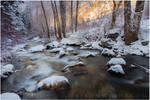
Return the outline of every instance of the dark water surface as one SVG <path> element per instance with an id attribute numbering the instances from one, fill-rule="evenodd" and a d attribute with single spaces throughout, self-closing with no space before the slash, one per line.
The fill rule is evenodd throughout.
<path id="1" fill-rule="evenodd" d="M 22 98 L 27 99 L 34 99 L 32 98 L 39 99 L 52 99 L 56 98 L 60 99 L 64 98 L 68 99 L 68 98 L 72 99 L 74 98 L 78 99 L 83 98 L 81 99 L 104 98 L 118 98 L 123 99 L 128 98 L 132 99 L 133 98 L 148 99 L 149 97 L 149 74 L 147 74 L 144 70 L 139 67 L 134 68 L 132 69 L 128 68 L 129 65 L 130 67 L 130 64 L 138 64 L 144 66 L 145 68 L 149 68 L 149 59 L 144 57 L 131 55 L 126 55 L 128 56 L 122 57 L 127 61 L 127 68 L 124 68 L 126 74 L 123 76 L 113 75 L 107 72 L 107 68 L 106 64 L 107 62 L 110 58 L 102 56 L 83 58 L 83 60 L 86 65 L 87 69 L 80 72 L 76 71 L 72 73 L 64 73 L 63 75 L 67 77 L 69 79 L 71 86 L 71 88 L 66 90 L 50 91 L 52 90 L 42 90 L 32 93 L 23 93 Z M 16 84 L 10 84 L 10 88 L 7 83 L 9 83 L 8 80 L 10 81 L 9 78 L 7 79 L 2 81 L 2 92 L 11 91 L 15 90 L 15 87 L 14 90 L 12 86 Z M 21 80 L 20 78 L 18 81 Z M 10 76 L 13 77 L 13 76 L 14 75 Z"/>

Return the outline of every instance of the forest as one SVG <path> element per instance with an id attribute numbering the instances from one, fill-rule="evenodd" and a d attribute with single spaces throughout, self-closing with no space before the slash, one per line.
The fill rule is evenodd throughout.
<path id="1" fill-rule="evenodd" d="M 1 89 L 0 96 L 1 100 L 13 100 L 34 99 L 38 100 L 45 99 L 149 99 L 149 32 L 150 28 L 149 21 L 149 0 L 91 0 L 87 1 L 81 0 L 71 0 L 67 1 L 63 0 L 50 0 L 46 1 L 42 0 L 36 1 L 32 1 L 28 0 L 24 1 L 20 0 L 8 1 L 10 0 L 2 1 L 0 6 L 1 12 L 1 69 L 0 67 Z"/>

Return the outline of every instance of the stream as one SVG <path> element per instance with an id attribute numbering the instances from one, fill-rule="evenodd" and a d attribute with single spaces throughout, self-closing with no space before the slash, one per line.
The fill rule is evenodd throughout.
<path id="1" fill-rule="evenodd" d="M 106 63 L 109 61 L 110 57 L 102 56 L 102 55 L 86 57 L 82 57 L 78 56 L 87 52 L 100 52 L 97 50 L 79 50 L 79 47 L 69 46 L 74 48 L 74 50 L 79 54 L 77 55 L 69 54 L 61 58 L 58 57 L 56 53 L 51 53 L 47 51 L 34 53 L 30 53 L 25 51 L 21 51 L 17 52 L 12 62 L 13 65 L 15 65 L 16 72 L 11 75 L 6 79 L 2 80 L 2 93 L 5 92 L 14 92 L 18 93 L 21 97 L 23 99 L 66 99 L 70 99 L 74 98 L 79 99 L 88 98 L 86 99 L 95 98 L 99 98 L 103 99 L 108 98 L 106 99 L 113 98 L 120 98 L 118 99 L 127 98 L 125 99 L 139 98 L 143 99 L 149 97 L 149 74 L 139 67 L 133 68 L 134 69 L 126 68 L 125 69 L 125 73 L 127 73 L 123 76 L 119 76 L 111 74 L 106 71 L 107 70 Z M 41 90 L 34 90 L 36 87 L 37 81 L 52 75 L 62 75 L 68 78 L 70 84 L 70 88 L 69 89 L 65 89 L 55 90 L 57 91 L 43 89 Z M 130 66 L 132 64 L 137 64 L 149 69 L 149 59 L 145 57 L 133 55 L 127 55 L 122 57 L 127 61 L 127 66 Z M 78 69 L 80 68 L 75 69 L 74 68 L 72 72 L 65 73 L 61 71 L 66 65 L 78 62 L 80 61 L 84 62 L 84 63 L 86 67 Z M 34 92 L 26 92 L 28 91 L 29 91 L 35 91 Z"/>

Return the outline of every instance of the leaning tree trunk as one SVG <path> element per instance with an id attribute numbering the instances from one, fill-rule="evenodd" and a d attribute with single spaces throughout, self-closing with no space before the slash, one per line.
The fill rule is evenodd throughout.
<path id="1" fill-rule="evenodd" d="M 71 1 L 71 30 L 73 34 L 73 1 Z"/>
<path id="2" fill-rule="evenodd" d="M 64 1 L 60 1 L 60 10 L 61 18 L 61 22 L 62 28 L 61 28 L 64 39 L 66 36 L 65 37 L 66 29 L 66 2 Z"/>
<path id="3" fill-rule="evenodd" d="M 76 18 L 75 29 L 75 33 L 77 31 L 78 21 L 78 9 L 79 1 L 77 1 L 76 6 Z"/>
<path id="4" fill-rule="evenodd" d="M 48 25 L 48 22 L 46 14 L 43 3 L 41 0 L 41 5 L 45 19 L 47 30 L 48 34 L 48 38 L 50 38 L 50 33 Z"/>

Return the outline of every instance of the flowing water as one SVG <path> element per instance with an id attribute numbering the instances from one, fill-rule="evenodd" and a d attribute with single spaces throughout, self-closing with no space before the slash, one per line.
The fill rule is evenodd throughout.
<path id="1" fill-rule="evenodd" d="M 44 52 L 42 53 L 20 53 L 21 56 L 17 55 L 13 62 L 13 63 L 18 71 L 14 73 L 8 78 L 2 81 L 2 92 L 15 92 L 20 93 L 21 97 L 21 98 L 26 99 L 41 99 L 68 98 L 121 98 L 148 98 L 149 94 L 149 76 L 145 71 L 145 70 L 139 67 L 131 69 L 127 68 L 125 68 L 126 75 L 122 76 L 112 75 L 106 71 L 107 69 L 106 62 L 110 59 L 109 57 L 101 56 L 92 57 L 78 59 L 78 57 L 74 56 L 66 56 L 62 58 L 58 58 L 55 53 L 52 53 Z M 50 90 L 35 90 L 35 92 L 25 92 L 28 91 L 32 91 L 37 88 L 36 87 L 37 81 L 49 76 L 54 75 L 54 74 L 58 75 L 62 75 L 66 76 L 69 80 L 71 88 L 67 89 L 54 91 Z M 130 66 L 130 64 L 138 64 L 144 66 L 145 68 L 149 68 L 149 63 L 148 58 L 143 57 L 139 56 L 129 55 L 127 55 L 123 57 L 127 62 L 127 66 Z M 64 66 L 70 63 L 81 60 L 85 63 L 86 69 L 76 70 L 70 73 L 65 73 L 61 72 Z M 84 49 L 79 52 L 84 53 Z M 95 52 L 94 49 L 93 52 Z"/>

